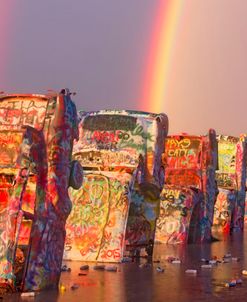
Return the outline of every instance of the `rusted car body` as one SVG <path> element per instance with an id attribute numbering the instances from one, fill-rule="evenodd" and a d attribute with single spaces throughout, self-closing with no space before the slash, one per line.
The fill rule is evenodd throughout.
<path id="1" fill-rule="evenodd" d="M 210 129 L 208 135 L 202 136 L 194 136 L 185 134 L 168 136 L 165 141 L 165 152 L 163 155 L 163 163 L 165 167 L 165 182 L 161 194 L 160 215 L 157 223 L 155 239 L 156 243 L 195 243 L 211 241 L 211 229 L 213 218 L 214 204 L 217 192 L 217 187 L 215 181 L 215 171 L 217 167 L 217 144 L 215 131 Z"/>
<path id="2" fill-rule="evenodd" d="M 113 262 L 118 262 L 122 260 L 124 255 L 138 255 L 142 252 L 152 254 L 156 222 L 159 211 L 159 196 L 161 187 L 160 180 L 163 173 L 161 162 L 161 155 L 163 151 L 163 141 L 167 134 L 168 128 L 168 121 L 166 115 L 131 111 L 102 110 L 94 112 L 81 112 L 81 116 L 79 141 L 74 145 L 73 157 L 80 162 L 84 170 L 84 179 L 83 186 L 77 191 L 70 190 L 73 208 L 66 225 L 67 233 L 64 258 L 74 260 Z"/>
<path id="3" fill-rule="evenodd" d="M 68 186 L 81 186 L 82 180 L 82 167 L 77 163 L 71 161 L 73 140 L 78 138 L 78 128 L 76 107 L 72 101 L 68 90 L 62 90 L 60 94 L 52 95 L 20 94 L 0 95 L 0 197 L 0 286 L 4 292 L 4 288 L 25 291 L 33 291 L 57 287 L 60 275 L 65 236 L 65 223 L 72 206 L 68 193 Z"/>

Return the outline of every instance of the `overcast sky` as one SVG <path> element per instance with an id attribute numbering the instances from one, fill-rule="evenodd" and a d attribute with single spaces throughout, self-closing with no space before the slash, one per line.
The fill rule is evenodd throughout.
<path id="1" fill-rule="evenodd" d="M 0 90 L 7 92 L 23 92 L 44 93 L 48 89 L 60 90 L 64 86 L 78 93 L 74 99 L 78 109 L 89 110 L 112 108 L 146 110 L 146 105 L 140 100 L 143 87 L 143 77 L 147 67 L 147 60 L 151 48 L 150 44 L 158 8 L 163 0 L 44 0 L 40 1 L 26 0 L 1 0 L 0 5 L 0 39 L 1 43 L 0 52 Z M 210 128 L 215 128 L 218 133 L 237 135 L 247 131 L 247 108 L 246 104 L 247 90 L 247 16 L 247 0 L 169 0 L 184 3 L 181 13 L 172 55 L 166 93 L 161 111 L 167 113 L 170 121 L 170 133 L 186 132 L 198 134 L 203 134 Z"/>

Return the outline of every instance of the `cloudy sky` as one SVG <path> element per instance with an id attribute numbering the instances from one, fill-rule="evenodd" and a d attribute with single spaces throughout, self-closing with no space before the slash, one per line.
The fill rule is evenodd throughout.
<path id="1" fill-rule="evenodd" d="M 0 91 L 44 93 L 49 89 L 58 91 L 65 86 L 78 93 L 74 99 L 79 109 L 88 110 L 111 108 L 142 110 L 167 113 L 170 121 L 170 133 L 187 132 L 193 134 L 203 134 L 210 128 L 215 128 L 218 133 L 233 135 L 247 132 L 247 59 L 247 0 L 242 0 L 76 0 L 0 0 Z M 150 92 L 159 80 L 163 87 L 161 96 Z M 162 59 L 158 54 L 161 49 L 166 58 Z"/>

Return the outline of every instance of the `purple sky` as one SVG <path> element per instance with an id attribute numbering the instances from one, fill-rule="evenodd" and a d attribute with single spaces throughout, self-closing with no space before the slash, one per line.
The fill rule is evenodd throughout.
<path id="1" fill-rule="evenodd" d="M 8 52 L 0 89 L 6 92 L 27 92 L 42 93 L 49 89 L 60 90 L 61 87 L 67 87 L 78 93 L 74 99 L 79 109 L 89 110 L 109 108 L 144 109 L 139 101 L 143 83 L 143 76 L 147 67 L 147 59 L 150 49 L 150 42 L 159 0 L 44 0 L 40 1 L 26 0 L 4 0 L 14 4 L 7 21 L 7 40 L 0 29 L 0 39 L 8 44 Z M 205 133 L 209 127 L 215 128 L 218 133 L 237 135 L 247 131 L 246 113 L 247 77 L 247 16 L 247 0 L 183 0 L 183 7 L 171 62 L 166 97 L 162 111 L 168 114 L 170 121 L 170 133 L 178 132 Z"/>

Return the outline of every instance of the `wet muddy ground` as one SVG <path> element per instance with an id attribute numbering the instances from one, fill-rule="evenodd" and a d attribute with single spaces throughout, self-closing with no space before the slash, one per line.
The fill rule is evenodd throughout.
<path id="1" fill-rule="evenodd" d="M 247 293 L 247 276 L 242 276 L 242 270 L 247 269 L 247 229 L 243 235 L 235 234 L 228 239 L 209 244 L 199 245 L 176 246 L 160 245 L 155 246 L 153 261 L 149 263 L 145 258 L 134 262 L 118 264 L 108 264 L 111 266 L 117 266 L 117 272 L 98 270 L 93 269 L 95 263 L 89 263 L 89 271 L 80 271 L 80 266 L 86 263 L 78 262 L 66 262 L 67 266 L 71 268 L 71 272 L 63 272 L 61 276 L 61 285 L 59 291 L 49 291 L 37 294 L 35 297 L 22 297 L 18 294 L 4 297 L 3 301 L 26 301 L 51 302 L 55 301 L 59 302 L 86 301 L 90 302 L 105 301 L 112 301 L 121 302 L 128 301 L 132 302 L 147 301 L 169 301 L 176 302 L 181 301 L 185 302 L 196 301 L 246 301 Z M 213 264 L 211 268 L 206 267 L 202 269 L 201 265 L 208 265 L 208 262 L 202 262 L 202 257 L 206 260 L 215 259 L 222 260 L 222 257 L 227 254 L 231 254 L 224 263 Z M 175 257 L 181 259 L 181 264 L 176 264 L 166 261 L 169 256 Z M 225 284 L 236 279 L 243 283 L 232 287 L 226 287 Z M 197 274 L 189 274 L 185 272 L 188 269 L 197 270 Z M 157 271 L 157 267 L 164 268 L 164 272 Z M 74 284 L 75 289 L 72 288 Z"/>

